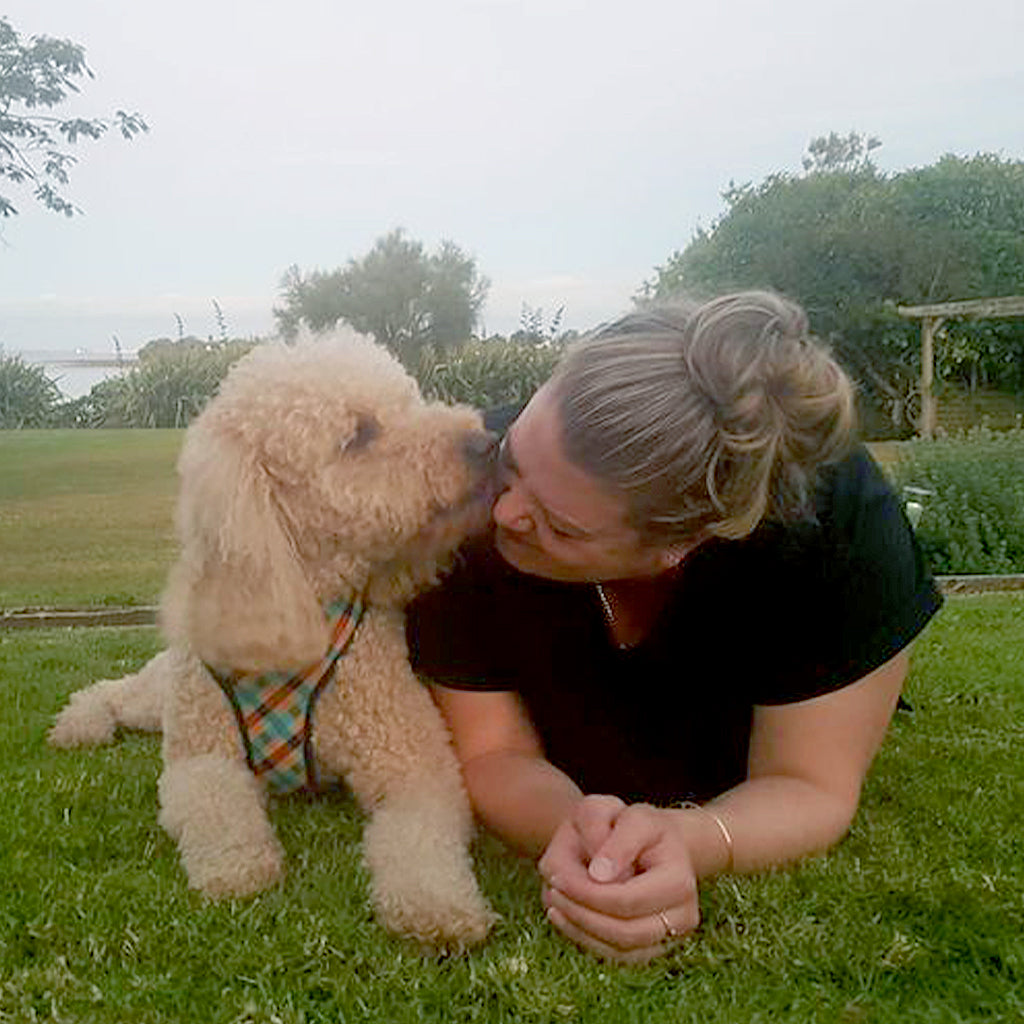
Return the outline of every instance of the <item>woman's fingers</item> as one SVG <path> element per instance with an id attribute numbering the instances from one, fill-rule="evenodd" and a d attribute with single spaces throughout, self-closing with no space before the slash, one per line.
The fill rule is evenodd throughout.
<path id="1" fill-rule="evenodd" d="M 596 883 L 581 897 L 556 886 L 546 886 L 543 895 L 545 906 L 556 910 L 578 930 L 583 931 L 611 947 L 620 949 L 639 948 L 693 931 L 700 925 L 699 891 L 686 864 L 677 867 L 657 869 L 620 884 L 601 885 Z"/>
<path id="2" fill-rule="evenodd" d="M 666 825 L 665 817 L 658 809 L 645 804 L 633 804 L 619 809 L 601 843 L 590 848 L 592 858 L 589 874 L 597 881 L 605 882 L 625 879 L 644 867 L 644 853 L 663 839 Z"/>
<path id="3" fill-rule="evenodd" d="M 652 947 L 695 930 L 701 921 L 696 900 L 677 905 L 668 905 L 633 916 L 619 917 L 603 913 L 593 908 L 576 902 L 557 890 L 547 888 L 542 896 L 546 908 L 556 911 L 577 930 L 590 936 L 611 948 L 622 950 Z"/>
<path id="4" fill-rule="evenodd" d="M 584 813 L 576 814 L 557 845 L 554 841 L 539 866 L 548 884 L 543 897 L 552 925 L 579 945 L 601 956 L 625 962 L 643 962 L 664 952 L 674 939 L 698 927 L 700 918 L 697 884 L 688 850 L 670 815 L 644 804 L 617 809 L 608 803 L 596 802 Z M 595 835 L 603 825 L 611 828 L 589 860 L 582 834 Z"/>
<path id="5" fill-rule="evenodd" d="M 645 805 L 634 805 L 620 812 L 609 836 L 590 860 L 588 870 L 567 870 L 563 858 L 545 855 L 538 868 L 548 883 L 576 902 L 616 917 L 625 918 L 641 916 L 669 906 L 695 901 L 696 882 L 686 845 L 665 813 Z"/>
<path id="6" fill-rule="evenodd" d="M 671 949 L 673 941 L 660 940 L 645 946 L 637 946 L 633 948 L 623 948 L 610 944 L 580 928 L 555 907 L 550 907 L 548 911 L 548 917 L 552 925 L 567 938 L 580 947 L 603 959 L 614 961 L 623 964 L 641 964 L 664 954 Z"/>
<path id="7" fill-rule="evenodd" d="M 568 885 L 576 887 L 581 879 L 585 879 L 587 874 L 587 865 L 590 859 L 578 831 L 571 821 L 566 821 L 559 826 L 547 847 L 537 866 L 540 874 L 547 881 L 558 880 L 559 885 Z"/>
<path id="8" fill-rule="evenodd" d="M 607 795 L 592 795 L 584 798 L 577 807 L 573 820 L 589 859 L 593 859 L 598 850 L 606 843 L 616 825 L 619 817 L 628 806 L 618 797 Z M 611 878 L 601 878 L 603 882 Z"/>
<path id="9" fill-rule="evenodd" d="M 617 815 L 627 806 L 619 798 L 611 796 L 588 796 L 578 803 L 572 815 L 559 827 L 538 864 L 538 869 L 544 878 L 577 879 L 585 877 L 592 860 L 593 854 L 607 839 L 613 829 Z"/>

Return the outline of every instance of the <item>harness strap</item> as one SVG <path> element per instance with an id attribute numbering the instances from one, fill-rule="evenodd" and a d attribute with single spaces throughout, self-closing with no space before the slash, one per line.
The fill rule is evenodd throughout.
<path id="1" fill-rule="evenodd" d="M 317 700 L 334 673 L 338 661 L 348 649 L 365 612 L 362 596 L 357 594 L 351 601 L 334 601 L 324 609 L 330 628 L 330 639 L 327 651 L 319 661 L 294 675 L 279 672 L 259 673 L 221 673 L 209 665 L 204 665 L 224 693 L 234 714 L 243 743 L 248 766 L 273 792 L 282 793 L 303 788 L 316 790 L 318 783 L 312 748 L 313 717 Z"/>

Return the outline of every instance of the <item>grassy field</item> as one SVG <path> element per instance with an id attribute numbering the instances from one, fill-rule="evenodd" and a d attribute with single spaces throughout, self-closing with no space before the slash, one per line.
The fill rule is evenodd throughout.
<path id="1" fill-rule="evenodd" d="M 44 605 L 67 607 L 146 604 L 156 600 L 174 552 L 172 512 L 177 483 L 174 467 L 183 434 L 179 431 L 151 430 L 75 431 L 41 430 L 37 431 L 0 431 L 0 609 Z"/>
<path id="2" fill-rule="evenodd" d="M 173 845 L 155 823 L 159 740 L 131 735 L 114 747 L 82 752 L 53 752 L 44 743 L 45 728 L 69 692 L 98 677 L 121 674 L 148 658 L 158 643 L 152 628 L 0 633 L 0 742 L 9 753 L 0 780 L 0 1022 L 291 1024 L 322 1022 L 633 1022 L 902 1024 L 1024 1020 L 1024 760 L 1024 598 L 1012 594 L 952 599 L 919 643 L 907 694 L 915 710 L 899 714 L 874 771 L 852 834 L 833 854 L 790 871 L 713 883 L 703 891 L 704 924 L 699 934 L 662 961 L 641 969 L 609 968 L 557 940 L 545 925 L 531 868 L 488 839 L 478 845 L 482 884 L 503 918 L 486 946 L 470 954 L 446 959 L 426 957 L 381 933 L 370 917 L 358 855 L 360 816 L 345 793 L 279 803 L 272 812 L 291 861 L 285 884 L 253 900 L 210 905 L 187 891 Z"/>
<path id="3" fill-rule="evenodd" d="M 155 823 L 159 740 L 131 735 L 109 749 L 57 753 L 44 744 L 47 725 L 73 689 L 136 668 L 159 647 L 150 628 L 0 632 L 0 743 L 9 751 L 0 778 L 0 1024 L 46 1021 L 80 1024 L 316 1024 L 330 1022 L 690 1022 L 707 1024 L 1024 1022 L 1024 594 L 953 598 L 918 643 L 907 693 L 914 710 L 898 714 L 849 838 L 832 854 L 784 872 L 719 881 L 704 887 L 702 930 L 664 960 L 639 970 L 609 967 L 564 944 L 545 925 L 532 868 L 484 837 L 477 846 L 479 877 L 502 918 L 486 946 L 462 957 L 431 958 L 381 932 L 370 915 L 359 857 L 360 815 L 345 792 L 275 804 L 272 815 L 288 853 L 290 873 L 283 885 L 252 900 L 211 905 L 187 890 L 173 845 Z M 148 603 L 157 596 L 173 550 L 171 519 L 178 431 L 54 432 L 0 433 L 0 606 Z"/>

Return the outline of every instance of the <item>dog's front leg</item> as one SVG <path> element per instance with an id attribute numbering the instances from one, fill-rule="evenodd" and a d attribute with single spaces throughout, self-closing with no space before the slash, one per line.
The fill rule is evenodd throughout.
<path id="1" fill-rule="evenodd" d="M 377 615 L 365 622 L 355 644 L 340 664 L 337 683 L 323 695 L 317 730 L 317 754 L 331 770 L 343 775 L 370 818 L 364 833 L 364 856 L 371 875 L 372 893 L 378 917 L 387 929 L 434 946 L 461 948 L 483 941 L 495 917 L 478 889 L 469 849 L 473 830 L 472 812 L 445 725 L 429 694 L 409 669 L 400 617 Z"/>
<path id="2" fill-rule="evenodd" d="M 435 947 L 461 949 L 480 943 L 486 937 L 495 917 L 477 886 L 469 849 L 470 836 L 467 824 L 450 793 L 432 785 L 422 784 L 397 787 L 374 807 L 364 833 L 364 858 L 371 876 L 372 896 L 379 920 L 389 930 Z"/>
<path id="3" fill-rule="evenodd" d="M 249 896 L 277 882 L 283 873 L 283 852 L 267 816 L 264 789 L 248 768 L 232 714 L 223 695 L 194 656 L 181 654 L 168 704 L 164 732 L 164 768 L 159 782 L 160 824 L 177 843 L 190 886 L 213 898 Z"/>

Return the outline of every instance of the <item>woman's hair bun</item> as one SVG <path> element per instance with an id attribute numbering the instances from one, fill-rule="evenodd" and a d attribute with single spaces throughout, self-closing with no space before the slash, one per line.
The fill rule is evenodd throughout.
<path id="1" fill-rule="evenodd" d="M 733 539 L 747 535 L 765 518 L 792 519 L 808 512 L 817 467 L 841 457 L 850 444 L 853 425 L 853 392 L 849 379 L 825 347 L 809 334 L 807 316 L 799 305 L 771 291 L 748 291 L 723 296 L 704 303 L 683 302 L 640 310 L 596 331 L 568 352 L 553 380 L 560 396 L 567 455 L 585 469 L 628 493 L 635 526 L 647 535 L 680 536 L 700 531 Z"/>

